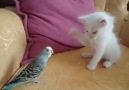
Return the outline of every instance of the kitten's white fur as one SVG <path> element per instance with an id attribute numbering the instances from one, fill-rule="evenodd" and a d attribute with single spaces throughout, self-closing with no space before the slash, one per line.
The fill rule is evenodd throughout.
<path id="1" fill-rule="evenodd" d="M 98 63 L 102 58 L 106 59 L 106 60 L 103 64 L 104 67 L 108 68 L 120 58 L 121 53 L 120 46 L 118 42 L 117 38 L 114 33 L 113 31 L 114 27 L 114 21 L 115 23 L 114 17 L 110 15 L 105 12 L 97 12 L 84 16 L 79 17 L 79 18 L 82 22 L 83 23 L 85 28 L 85 32 L 83 33 L 79 32 L 79 30 L 75 29 L 70 30 L 70 32 L 69 33 L 82 44 L 82 45 L 87 46 L 88 43 L 91 47 L 93 51 L 93 53 L 87 53 L 81 55 L 84 57 L 92 57 L 92 59 L 88 65 L 87 66 L 88 69 L 91 70 L 95 70 Z"/>

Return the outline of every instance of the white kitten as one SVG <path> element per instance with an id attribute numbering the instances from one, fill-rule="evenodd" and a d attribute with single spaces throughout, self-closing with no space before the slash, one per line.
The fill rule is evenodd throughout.
<path id="1" fill-rule="evenodd" d="M 82 22 L 83 23 L 85 28 L 85 32 L 83 33 L 79 32 L 79 30 L 74 29 L 70 30 L 70 32 L 69 33 L 82 44 L 82 45 L 87 46 L 88 43 L 91 47 L 93 51 L 93 53 L 86 53 L 81 56 L 86 57 L 92 57 L 92 59 L 88 65 L 87 68 L 90 70 L 95 70 L 98 63 L 102 58 L 106 59 L 106 60 L 103 64 L 104 67 L 108 68 L 120 58 L 121 53 L 120 46 L 118 42 L 117 38 L 113 32 L 114 26 L 114 17 L 110 15 L 105 12 L 97 12 L 84 16 L 79 17 L 79 18 Z"/>

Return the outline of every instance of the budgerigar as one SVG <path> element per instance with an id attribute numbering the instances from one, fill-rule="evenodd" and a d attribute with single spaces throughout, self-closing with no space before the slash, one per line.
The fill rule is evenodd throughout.
<path id="1" fill-rule="evenodd" d="M 10 90 L 15 87 L 15 86 L 20 85 L 27 82 L 33 82 L 38 83 L 37 79 L 38 77 L 41 73 L 42 72 L 43 72 L 48 60 L 51 56 L 53 53 L 53 51 L 51 47 L 45 47 L 41 53 L 41 54 L 37 56 L 37 58 L 30 63 L 25 69 L 24 68 L 22 72 L 21 70 L 21 72 L 16 78 L 6 85 L 4 89 L 2 90 Z"/>

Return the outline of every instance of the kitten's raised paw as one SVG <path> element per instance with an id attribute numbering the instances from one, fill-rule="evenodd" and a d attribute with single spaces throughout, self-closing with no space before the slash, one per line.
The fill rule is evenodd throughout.
<path id="1" fill-rule="evenodd" d="M 92 54 L 90 53 L 84 53 L 83 52 L 82 57 L 87 58 L 92 58 Z"/>
<path id="2" fill-rule="evenodd" d="M 78 37 L 79 37 L 80 33 L 80 31 L 75 28 L 73 28 L 69 31 L 69 35 L 70 35 L 75 38 Z"/>
<path id="3" fill-rule="evenodd" d="M 104 67 L 106 68 L 110 68 L 113 63 L 110 61 L 105 61 L 103 64 Z"/>
<path id="4" fill-rule="evenodd" d="M 92 64 L 88 64 L 87 67 L 89 70 L 95 70 L 96 68 L 96 66 Z"/>

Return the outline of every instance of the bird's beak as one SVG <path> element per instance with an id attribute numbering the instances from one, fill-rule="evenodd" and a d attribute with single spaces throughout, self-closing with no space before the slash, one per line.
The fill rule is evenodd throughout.
<path id="1" fill-rule="evenodd" d="M 54 54 L 54 52 L 55 51 L 51 50 L 51 53 Z"/>

